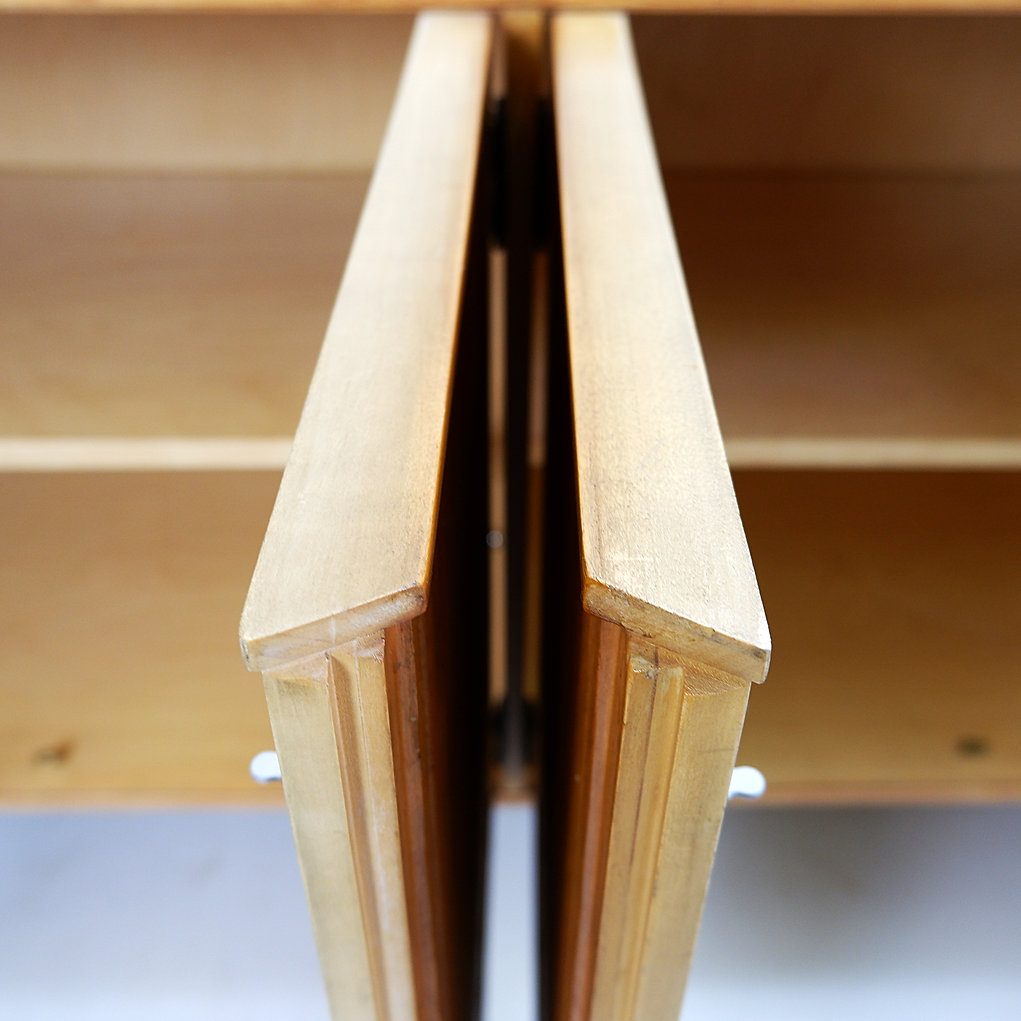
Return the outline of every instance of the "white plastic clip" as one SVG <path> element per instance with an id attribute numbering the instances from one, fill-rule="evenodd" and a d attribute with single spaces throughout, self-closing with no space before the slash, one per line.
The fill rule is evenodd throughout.
<path id="1" fill-rule="evenodd" d="M 751 766 L 739 766 L 734 768 L 729 788 L 728 799 L 732 799 L 736 797 L 751 798 L 759 798 L 764 794 L 767 786 L 765 777 L 760 770 Z"/>
<path id="2" fill-rule="evenodd" d="M 263 751 L 256 754 L 250 762 L 250 774 L 255 781 L 261 784 L 266 784 L 281 781 L 281 773 L 278 756 L 275 751 Z"/>

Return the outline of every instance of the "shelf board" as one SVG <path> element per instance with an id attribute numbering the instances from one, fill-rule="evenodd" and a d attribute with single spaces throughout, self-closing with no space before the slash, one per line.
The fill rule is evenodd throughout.
<path id="1" fill-rule="evenodd" d="M 293 434 L 339 284 L 367 181 L 366 175 L 210 176 L 188 175 L 132 176 L 43 174 L 0 176 L 0 337 L 6 366 L 0 384 L 0 435 L 14 441 L 79 438 L 276 440 Z M 32 444 L 0 446 L 0 464 L 31 463 Z M 165 449 L 151 464 L 156 467 L 182 463 L 177 460 Z M 78 453 L 102 468 L 104 455 L 81 448 Z M 252 466 L 252 451 L 242 452 L 238 464 Z M 122 446 L 119 457 L 130 465 L 132 457 Z M 41 458 L 60 456 L 36 446 Z M 217 457 L 230 459 L 223 444 Z"/>
<path id="2" fill-rule="evenodd" d="M 740 467 L 961 467 L 1016 468 L 1021 466 L 1021 343 L 1021 174 L 966 176 L 933 175 L 711 174 L 671 172 L 666 176 L 670 205 L 720 420 L 732 465 Z"/>
<path id="3" fill-rule="evenodd" d="M 737 493 L 774 640 L 774 654 L 767 685 L 753 692 L 738 761 L 761 768 L 770 782 L 766 802 L 848 802 L 1021 799 L 1021 695 L 1016 654 L 1021 622 L 1021 476 L 1016 473 L 751 471 L 734 473 Z"/>
<path id="4" fill-rule="evenodd" d="M 175 470 L 238 471 L 284 469 L 292 443 L 292 437 L 41 437 L 0 437 L 0 472 L 167 471 Z"/>
<path id="5" fill-rule="evenodd" d="M 244 669 L 236 633 L 246 587 L 279 481 L 279 472 L 226 474 L 192 473 L 11 475 L 4 479 L 0 500 L 4 541 L 0 557 L 0 617 L 4 622 L 0 701 L 0 803 L 34 805 L 192 804 L 197 803 L 282 804 L 279 787 L 257 787 L 246 771 L 253 753 L 273 747 L 261 683 Z"/>

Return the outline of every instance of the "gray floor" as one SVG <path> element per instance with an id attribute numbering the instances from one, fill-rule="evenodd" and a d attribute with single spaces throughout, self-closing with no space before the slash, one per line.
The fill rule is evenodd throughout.
<path id="1" fill-rule="evenodd" d="M 910 1018 L 1021 1021 L 1021 807 L 943 809 L 786 811 L 738 808 L 728 814 L 684 1015 L 685 1021 L 781 1019 L 785 1021 L 880 1021 Z M 82 1019 L 326 1019 L 326 1012 L 287 821 L 282 812 L 209 812 L 119 814 L 0 814 L 0 1018 L 27 1021 Z M 527 809 L 507 807 L 493 823 L 502 853 L 494 861 L 494 910 L 501 920 L 488 957 L 487 1021 L 529 1021 L 534 960 L 528 932 L 535 916 L 527 881 L 533 820 Z"/>

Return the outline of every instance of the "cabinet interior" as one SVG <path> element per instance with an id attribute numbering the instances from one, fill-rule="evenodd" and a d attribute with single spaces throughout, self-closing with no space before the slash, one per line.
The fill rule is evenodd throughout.
<path id="1" fill-rule="evenodd" d="M 0 70 L 0 332 L 7 370 L 0 382 L 0 456 L 7 639 L 0 693 L 0 801 L 278 800 L 246 779 L 247 758 L 269 742 L 261 687 L 243 668 L 232 636 L 334 296 L 398 75 L 412 19 L 408 15 L 3 14 L 7 54 Z M 1015 798 L 1021 791 L 1021 713 L 1008 639 L 1018 633 L 1018 469 L 1021 464 L 1021 130 L 1021 17 L 833 17 L 637 15 L 632 24 L 688 284 L 776 650 L 770 681 L 752 697 L 741 758 L 765 770 L 774 800 Z"/>
<path id="2" fill-rule="evenodd" d="M 1021 154 L 1019 122 L 1021 19 L 982 17 L 845 17 L 636 18 L 634 32 L 675 228 L 743 517 L 774 639 L 770 682 L 752 695 L 740 757 L 766 772 L 772 801 L 860 801 L 1016 798 L 1021 790 L 1021 712 L 1010 640 L 1021 632 L 1017 608 L 1021 447 L 1021 249 Z"/>
<path id="3" fill-rule="evenodd" d="M 10 803 L 281 802 L 279 786 L 257 787 L 246 774 L 249 758 L 272 743 L 261 684 L 244 669 L 237 643 L 237 621 L 331 309 L 397 81 L 411 17 L 7 14 L 2 17 L 8 56 L 0 70 L 0 334 L 6 368 L 0 387 L 0 464 L 2 492 L 5 666 L 0 683 L 0 800 Z"/>

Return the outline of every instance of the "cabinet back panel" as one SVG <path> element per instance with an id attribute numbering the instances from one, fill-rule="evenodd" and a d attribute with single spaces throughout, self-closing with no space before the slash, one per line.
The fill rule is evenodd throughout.
<path id="1" fill-rule="evenodd" d="M 634 18 L 635 39 L 661 161 L 667 166 L 919 171 L 996 171 L 1021 169 L 1021 17 L 902 17 L 812 16 L 780 17 L 647 16 Z"/>
<path id="2" fill-rule="evenodd" d="M 368 170 L 373 166 L 410 32 L 409 16 L 240 15 L 91 15 L 83 16 L 5 15 L 0 22 L 4 56 L 0 64 L 0 169 L 229 171 L 311 169 Z"/>

